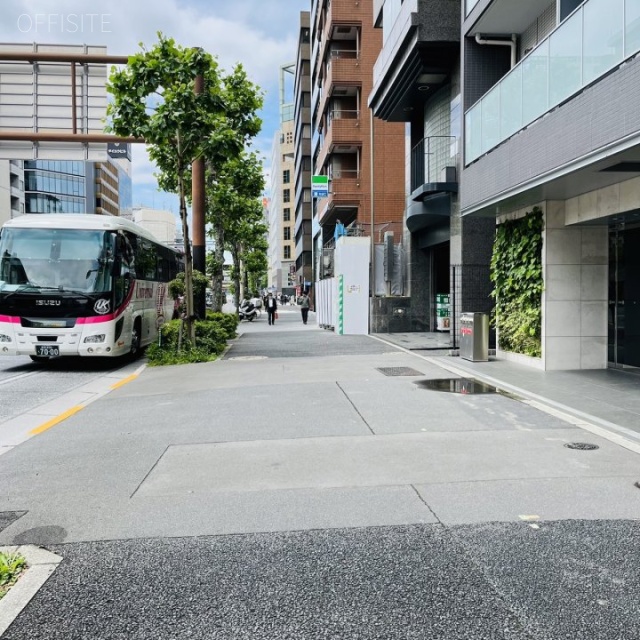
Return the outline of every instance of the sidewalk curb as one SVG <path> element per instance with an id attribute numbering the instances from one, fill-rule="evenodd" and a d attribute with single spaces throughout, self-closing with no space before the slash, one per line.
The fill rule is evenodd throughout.
<path id="1" fill-rule="evenodd" d="M 29 566 L 16 583 L 0 601 L 0 637 L 4 633 L 52 574 L 64 558 L 34 545 L 0 547 L 0 552 L 9 553 L 17 553 L 23 556 Z"/>
<path id="2" fill-rule="evenodd" d="M 470 377 L 484 382 L 506 392 L 519 396 L 522 401 L 544 412 L 638 454 L 640 454 L 640 438 L 638 434 L 622 426 L 601 419 L 545 397 L 470 369 L 417 353 L 379 337 L 368 334 L 373 338 L 423 360 L 461 377 Z"/>

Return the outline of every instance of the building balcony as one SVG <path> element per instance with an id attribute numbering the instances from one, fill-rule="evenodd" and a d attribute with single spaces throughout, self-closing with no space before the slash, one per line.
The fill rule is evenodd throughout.
<path id="1" fill-rule="evenodd" d="M 336 90 L 346 90 L 348 94 L 353 94 L 358 92 L 361 86 L 361 77 L 362 73 L 359 64 L 360 63 L 358 53 L 353 50 L 332 50 L 329 60 L 326 66 L 326 71 L 321 88 L 319 102 L 319 113 L 323 114 L 326 108 L 327 101 L 334 97 Z"/>
<path id="2" fill-rule="evenodd" d="M 417 104 L 425 103 L 447 80 L 451 71 L 458 63 L 460 43 L 460 4 L 447 0 L 404 0 L 390 28 L 385 24 L 383 48 L 376 61 L 373 72 L 374 87 L 368 99 L 376 117 L 388 121 L 410 121 L 410 110 Z"/>
<path id="3" fill-rule="evenodd" d="M 473 32 L 484 34 L 521 34 L 537 19 L 550 4 L 548 0 L 528 0 L 524 2 L 515 3 L 511 0 L 464 0 L 464 18 L 465 22 L 473 23 Z M 573 0 L 574 8 L 581 0 Z M 561 11 L 563 10 L 562 3 L 558 2 Z"/>
<path id="4" fill-rule="evenodd" d="M 317 169 L 323 168 L 329 155 L 335 151 L 350 153 L 357 151 L 362 145 L 362 131 L 360 127 L 360 112 L 356 110 L 333 110 L 329 114 L 327 129 L 321 140 L 320 149 L 316 164 Z"/>
<path id="5" fill-rule="evenodd" d="M 329 183 L 329 194 L 327 198 L 319 199 L 317 203 L 318 220 L 321 225 L 333 222 L 336 216 L 341 217 L 339 211 L 351 212 L 342 215 L 343 222 L 349 222 L 357 216 L 357 211 L 360 206 L 364 196 L 359 170 L 341 170 L 332 172 Z"/>
<path id="6" fill-rule="evenodd" d="M 327 47 L 333 40 L 356 40 L 357 32 L 365 14 L 362 0 L 329 0 L 326 4 L 326 9 L 319 12 L 315 30 L 321 29 L 320 44 L 317 50 L 318 61 L 323 60 L 326 54 Z"/>
<path id="7" fill-rule="evenodd" d="M 456 136 L 433 136 L 422 139 L 411 151 L 411 198 L 415 201 L 420 201 L 436 193 L 458 193 L 458 183 L 456 175 L 456 169 L 458 157 L 457 140 Z"/>
<path id="8" fill-rule="evenodd" d="M 617 67 L 640 52 L 640 17 L 637 11 L 625 11 L 625 2 L 606 0 L 587 0 L 532 50 L 478 101 L 465 114 L 465 165 L 470 164 L 543 116 L 606 76 Z"/>

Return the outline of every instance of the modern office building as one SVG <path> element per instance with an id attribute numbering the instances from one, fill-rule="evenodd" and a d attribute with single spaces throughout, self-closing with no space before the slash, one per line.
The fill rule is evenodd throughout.
<path id="1" fill-rule="evenodd" d="M 543 278 L 541 358 L 526 358 L 527 363 L 546 369 L 594 369 L 610 367 L 640 367 L 640 113 L 638 106 L 640 87 L 640 2 L 636 0 L 529 0 L 520 3 L 507 0 L 466 0 L 462 25 L 462 105 L 464 112 L 464 150 L 460 198 L 462 220 L 485 216 L 500 224 L 523 217 L 538 207 L 544 218 L 542 261 Z"/>
<path id="2" fill-rule="evenodd" d="M 88 162 L 64 160 L 41 160 L 7 161 L 12 188 L 12 202 L 11 209 L 17 216 L 21 213 L 89 213 L 112 215 L 121 215 L 130 219 L 132 208 L 131 160 L 113 160 L 109 159 L 102 162 Z"/>
<path id="3" fill-rule="evenodd" d="M 404 300 L 393 298 L 378 303 L 403 309 L 403 313 L 392 316 L 391 331 L 432 331 L 449 327 L 449 323 L 441 324 L 441 301 L 455 295 L 458 309 L 485 311 L 490 304 L 489 265 L 495 224 L 483 219 L 461 219 L 459 201 L 459 183 L 462 119 L 460 60 L 460 1 L 454 0 L 374 0 L 373 21 L 382 35 L 383 46 L 373 69 L 373 88 L 369 95 L 369 104 L 375 117 L 387 122 L 407 123 L 407 137 L 402 146 L 403 156 L 399 162 L 405 170 L 404 215 L 403 233 L 407 283 Z"/>
<path id="4" fill-rule="evenodd" d="M 25 204 L 24 181 L 24 174 L 22 162 L 13 160 L 0 160 L 0 225 L 12 218 L 24 214 Z"/>
<path id="5" fill-rule="evenodd" d="M 96 203 L 95 186 L 91 178 L 94 168 L 94 164 L 80 161 L 28 160 L 24 162 L 25 213 L 75 213 L 94 212 Z"/>
<path id="6" fill-rule="evenodd" d="M 295 221 L 293 212 L 295 203 L 294 184 L 294 130 L 295 126 L 294 115 L 294 103 L 290 100 L 286 100 L 286 82 L 295 69 L 295 64 L 288 64 L 280 67 L 280 128 L 274 136 L 272 151 L 269 215 L 268 219 L 269 233 L 268 243 L 269 279 L 269 286 L 279 291 L 296 287 L 296 268 L 294 226 Z"/>
<path id="7" fill-rule="evenodd" d="M 294 203 L 295 219 L 294 228 L 296 271 L 296 283 L 298 287 L 307 288 L 312 281 L 312 213 L 311 180 L 312 161 L 311 154 L 311 124 L 310 17 L 309 11 L 300 12 L 300 23 L 294 81 Z"/>
<path id="8" fill-rule="evenodd" d="M 382 32 L 374 28 L 373 11 L 374 2 L 355 2 L 351 0 L 313 0 L 311 13 L 312 151 L 314 175 L 327 175 L 329 182 L 329 196 L 315 200 L 313 224 L 315 265 L 315 276 L 322 277 L 325 257 L 323 250 L 333 242 L 335 226 L 339 222 L 346 226 L 356 223 L 360 232 L 372 237 L 375 244 L 383 243 L 384 233 L 397 245 L 401 242 L 404 205 L 404 123 L 375 120 L 366 104 L 373 85 L 373 66 L 382 48 Z M 375 317 L 379 310 L 374 306 L 371 313 Z"/>

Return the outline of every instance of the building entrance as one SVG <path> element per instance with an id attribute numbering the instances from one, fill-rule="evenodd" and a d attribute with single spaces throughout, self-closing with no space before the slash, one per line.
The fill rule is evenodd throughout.
<path id="1" fill-rule="evenodd" d="M 615 368 L 640 367 L 640 225 L 632 228 L 626 227 L 611 228 L 609 238 L 609 281 L 608 326 L 608 354 L 609 366 Z"/>
<path id="2" fill-rule="evenodd" d="M 435 322 L 432 330 L 447 332 L 450 330 L 450 260 L 449 241 L 432 247 L 432 276 L 433 278 L 432 289 L 435 294 L 435 303 L 434 307 L 435 313 Z"/>

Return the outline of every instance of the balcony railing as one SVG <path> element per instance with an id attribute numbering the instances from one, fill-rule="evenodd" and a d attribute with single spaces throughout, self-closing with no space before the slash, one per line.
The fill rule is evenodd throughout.
<path id="1" fill-rule="evenodd" d="M 465 16 L 466 16 L 471 12 L 478 2 L 480 0 L 465 0 Z"/>
<path id="2" fill-rule="evenodd" d="M 323 166 L 331 146 L 336 143 L 347 142 L 352 143 L 361 139 L 361 133 L 359 127 L 359 111 L 355 110 L 332 110 L 328 115 L 327 126 L 320 135 L 319 140 L 319 150 L 316 160 L 316 166 Z"/>
<path id="3" fill-rule="evenodd" d="M 351 120 L 355 120 L 359 119 L 359 110 L 333 109 L 329 111 L 327 121 L 328 127 L 333 120 L 342 120 L 346 119 Z"/>
<path id="4" fill-rule="evenodd" d="M 448 181 L 442 177 L 444 168 L 456 166 L 458 152 L 457 147 L 457 138 L 453 136 L 430 136 L 420 141 L 411 151 L 411 192 L 415 191 L 425 184 L 443 182 Z"/>
<path id="5" fill-rule="evenodd" d="M 465 165 L 470 163 L 569 98 L 576 93 L 640 51 L 640 3 L 636 0 L 587 0 L 542 41 L 471 108 L 465 113 Z"/>
<path id="6" fill-rule="evenodd" d="M 340 179 L 345 179 L 349 178 L 353 180 L 358 180 L 360 177 L 360 169 L 334 169 L 330 166 L 328 171 L 329 180 Z"/>

